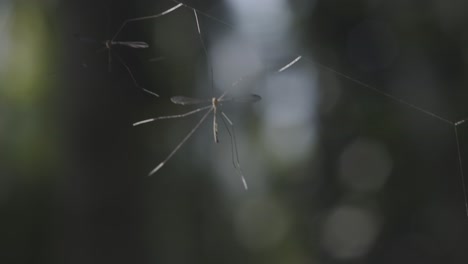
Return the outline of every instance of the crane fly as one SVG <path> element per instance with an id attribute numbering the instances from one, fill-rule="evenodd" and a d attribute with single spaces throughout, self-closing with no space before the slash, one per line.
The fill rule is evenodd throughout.
<path id="1" fill-rule="evenodd" d="M 218 133 L 218 126 L 217 117 L 219 115 L 231 139 L 232 161 L 234 166 L 242 181 L 244 188 L 249 189 L 240 165 L 238 154 L 237 145 L 234 127 L 234 123 L 229 118 L 221 109 L 221 104 L 230 102 L 245 103 L 253 103 L 261 100 L 261 96 L 254 94 L 250 94 L 242 96 L 232 97 L 226 97 L 226 92 L 218 98 L 214 97 L 210 99 L 201 99 L 182 96 L 177 96 L 171 97 L 172 103 L 179 105 L 189 105 L 210 104 L 182 114 L 175 115 L 163 116 L 147 119 L 134 123 L 133 126 L 136 126 L 164 119 L 170 119 L 181 118 L 201 112 L 205 110 L 205 113 L 195 126 L 192 129 L 169 154 L 166 158 L 149 173 L 149 177 L 155 173 L 165 165 L 167 161 L 171 158 L 194 133 L 205 120 L 206 120 L 210 113 L 213 113 L 213 135 L 215 144 L 219 142 Z"/>
<path id="2" fill-rule="evenodd" d="M 163 116 L 147 119 L 134 123 L 133 126 L 137 126 L 159 120 L 181 118 L 205 111 L 205 113 L 197 123 L 169 154 L 166 158 L 155 167 L 148 175 L 151 176 L 162 168 L 185 143 L 208 117 L 213 112 L 213 135 L 215 143 L 219 143 L 218 134 L 218 115 L 225 126 L 231 140 L 231 147 L 232 161 L 233 165 L 241 179 L 244 187 L 247 191 L 248 187 L 240 165 L 236 139 L 234 124 L 226 114 L 222 111 L 221 107 L 223 103 L 231 102 L 246 103 L 252 103 L 261 100 L 261 96 L 254 94 L 250 94 L 242 96 L 232 97 L 227 96 L 228 92 L 244 81 L 242 78 L 237 81 L 219 97 L 213 97 L 210 99 L 200 99 L 182 96 L 177 96 L 171 97 L 172 103 L 180 105 L 188 105 L 209 104 L 182 114 Z M 178 5 L 156 16 L 160 16 L 169 13 L 183 5 L 193 11 L 199 37 L 206 57 L 208 57 L 208 53 L 202 36 L 200 24 L 197 13 L 197 10 L 179 2 L 175 1 Z M 275 72 L 279 73 L 287 69 L 301 59 L 301 55 Z M 143 18 L 130 20 L 133 21 L 147 19 L 144 16 Z M 213 68 L 210 67 L 211 78 L 213 75 Z M 128 21 L 126 21 L 116 34 L 123 28 Z M 211 81 L 212 88 L 214 89 L 212 77 Z"/>
<path id="3" fill-rule="evenodd" d="M 97 50 L 96 53 L 99 53 L 107 50 L 108 56 L 108 71 L 111 72 L 112 68 L 111 69 L 112 61 L 112 48 L 115 46 L 119 46 L 137 49 L 144 49 L 149 48 L 149 44 L 145 42 L 141 41 L 119 41 L 109 40 L 99 41 L 99 40 L 88 37 L 83 37 L 77 34 L 74 35 L 82 42 L 102 45 L 102 48 Z"/>
<path id="4" fill-rule="evenodd" d="M 76 35 L 81 41 L 89 43 L 94 43 L 103 45 L 103 47 L 95 52 L 99 53 L 107 50 L 108 64 L 108 71 L 111 72 L 112 62 L 112 55 L 116 56 L 119 61 L 125 68 L 132 79 L 135 86 L 145 92 L 157 97 L 160 96 L 156 93 L 151 91 L 139 85 L 134 76 L 130 68 L 118 54 L 112 54 L 112 48 L 118 46 L 136 49 L 144 49 L 149 48 L 149 44 L 143 41 L 122 41 L 116 40 L 118 36 L 122 30 L 127 24 L 132 22 L 150 19 L 157 18 L 163 16 L 172 12 L 182 6 L 182 4 L 178 4 L 160 13 L 153 15 L 148 16 L 129 19 L 124 21 L 116 32 L 111 39 L 103 41 L 99 41 L 91 38 L 83 37 Z"/>
<path id="5" fill-rule="evenodd" d="M 118 60 L 124 67 L 131 78 L 135 86 L 145 92 L 157 97 L 159 97 L 159 95 L 139 85 L 130 68 L 121 57 L 116 52 L 112 53 L 112 49 L 118 46 L 136 49 L 144 49 L 149 48 L 149 44 L 145 42 L 141 41 L 119 41 L 109 40 L 101 41 L 87 37 L 83 37 L 76 35 L 80 41 L 88 43 L 99 44 L 103 46 L 102 48 L 97 50 L 96 53 L 99 53 L 107 50 L 108 64 L 108 72 L 112 72 L 112 59 L 114 55 Z"/>
<path id="6" fill-rule="evenodd" d="M 218 134 L 218 127 L 217 116 L 219 114 L 224 125 L 231 139 L 231 147 L 232 161 L 233 165 L 241 179 L 244 187 L 247 191 L 248 187 L 244 175 L 240 166 L 236 137 L 235 133 L 234 124 L 226 114 L 221 109 L 222 104 L 230 102 L 241 103 L 253 103 L 262 99 L 258 94 L 251 94 L 240 96 L 235 96 L 231 97 L 227 95 L 230 90 L 236 87 L 243 81 L 249 80 L 249 78 L 242 78 L 237 81 L 219 97 L 214 97 L 210 99 L 201 99 L 182 96 L 177 96 L 171 97 L 172 103 L 180 105 L 188 105 L 209 104 L 185 113 L 175 115 L 161 116 L 140 121 L 134 123 L 133 126 L 137 126 L 155 121 L 167 119 L 174 119 L 186 117 L 200 112 L 205 111 L 205 113 L 195 126 L 190 131 L 176 146 L 163 161 L 158 164 L 147 176 L 151 176 L 162 168 L 194 133 L 207 118 L 211 112 L 213 114 L 213 135 L 215 143 L 219 143 Z M 303 56 L 299 56 L 273 73 L 280 73 L 289 68 L 300 60 Z"/>

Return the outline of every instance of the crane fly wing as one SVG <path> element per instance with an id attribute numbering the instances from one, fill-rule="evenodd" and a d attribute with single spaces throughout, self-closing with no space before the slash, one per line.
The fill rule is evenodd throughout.
<path id="1" fill-rule="evenodd" d="M 253 103 L 261 100 L 261 96 L 260 96 L 256 94 L 247 94 L 249 95 L 245 95 L 234 97 L 233 98 L 233 102 L 246 103 Z"/>
<path id="2" fill-rule="evenodd" d="M 191 105 L 205 103 L 209 103 L 212 101 L 209 99 L 200 99 L 188 97 L 182 96 L 173 96 L 175 97 L 171 97 L 171 101 L 175 104 L 184 105 Z"/>
<path id="3" fill-rule="evenodd" d="M 261 100 L 261 96 L 260 96 L 256 94 L 246 94 L 248 95 L 243 95 L 231 97 L 226 97 L 221 99 L 220 101 L 224 102 L 228 102 L 243 103 L 253 103 L 258 101 Z"/>

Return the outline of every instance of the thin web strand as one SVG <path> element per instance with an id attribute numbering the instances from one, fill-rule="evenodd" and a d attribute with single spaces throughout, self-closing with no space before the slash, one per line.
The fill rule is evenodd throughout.
<path id="1" fill-rule="evenodd" d="M 411 108 L 415 110 L 437 119 L 443 122 L 452 125 L 456 122 L 451 121 L 436 114 L 423 108 L 399 98 L 389 93 L 383 91 L 375 87 L 360 81 L 352 77 L 337 71 L 329 67 L 310 59 L 304 57 L 305 60 L 314 64 L 341 77 L 342 77 L 362 86 L 382 95 L 394 101 Z"/>
<path id="2" fill-rule="evenodd" d="M 155 173 L 164 166 L 166 162 L 172 158 L 172 157 L 182 146 L 193 134 L 200 126 L 203 122 L 213 110 L 213 108 L 212 108 L 208 110 L 195 126 L 183 139 L 171 152 L 162 162 L 151 171 L 148 175 L 149 176 L 153 175 Z"/>

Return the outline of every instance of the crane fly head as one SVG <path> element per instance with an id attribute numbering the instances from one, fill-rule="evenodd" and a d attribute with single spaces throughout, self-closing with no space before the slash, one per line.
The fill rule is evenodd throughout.
<path id="1" fill-rule="evenodd" d="M 219 142 L 218 135 L 218 125 L 216 119 L 217 111 L 217 107 L 219 104 L 218 98 L 214 97 L 212 99 L 213 118 L 213 132 L 215 144 Z"/>
<path id="2" fill-rule="evenodd" d="M 214 108 L 217 109 L 215 108 L 219 105 L 219 101 L 218 98 L 214 97 L 212 99 L 212 104 L 213 108 Z"/>

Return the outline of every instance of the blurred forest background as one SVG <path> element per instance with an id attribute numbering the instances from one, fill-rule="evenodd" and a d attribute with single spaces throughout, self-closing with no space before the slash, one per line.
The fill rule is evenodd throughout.
<path id="1" fill-rule="evenodd" d="M 263 0 L 185 1 L 188 6 L 196 8 L 207 54 L 203 51 L 193 11 L 184 6 L 160 18 L 127 24 L 116 40 L 147 41 L 149 49 L 114 48 L 112 52 L 124 60 L 140 85 L 160 95 L 160 99 L 139 90 L 115 55 L 109 73 L 107 52 L 95 52 L 104 46 L 81 41 L 78 36 L 109 40 L 125 19 L 156 14 L 175 6 L 175 1 L 117 1 L 1 0 L 0 5 L 0 263 L 278 263 L 466 263 L 468 259 L 468 223 L 454 127 L 458 133 L 462 164 L 468 172 L 468 124 L 449 124 L 468 117 L 467 99 L 468 31 L 467 1 L 297 0 Z M 146 176 L 197 123 L 201 115 L 132 127 L 133 123 L 150 117 L 184 113 L 194 108 L 173 105 L 168 98 L 177 95 L 205 98 L 218 96 L 235 81 L 245 76 L 254 77 L 237 92 L 259 94 L 263 99 L 255 104 L 223 105 L 225 111 L 235 123 L 240 162 L 250 188 L 246 192 L 233 166 L 229 134 L 220 122 L 220 144 L 214 144 L 210 118 L 162 169 L 150 178 Z M 282 73 L 273 73 L 301 54 L 303 58 Z M 427 111 L 412 110 L 399 99 Z M 367 85 L 394 96 L 392 100 Z"/>

